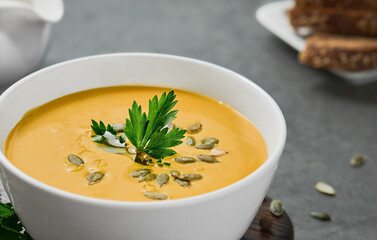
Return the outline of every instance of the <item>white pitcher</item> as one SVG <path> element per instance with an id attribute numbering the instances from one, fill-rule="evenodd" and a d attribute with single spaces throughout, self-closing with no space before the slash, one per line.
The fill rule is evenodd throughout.
<path id="1" fill-rule="evenodd" d="M 0 0 L 0 84 L 4 82 L 10 83 L 19 79 L 35 70 L 39 66 L 46 48 L 50 34 L 51 24 L 59 21 L 63 17 L 64 8 L 62 0 Z"/>

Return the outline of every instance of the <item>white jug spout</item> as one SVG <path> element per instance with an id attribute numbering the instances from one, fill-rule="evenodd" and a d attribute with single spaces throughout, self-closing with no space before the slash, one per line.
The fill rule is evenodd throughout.
<path id="1" fill-rule="evenodd" d="M 32 0 L 31 3 L 34 10 L 37 16 L 46 21 L 52 23 L 57 22 L 62 18 L 64 11 L 64 9 L 63 0 Z"/>
<path id="2" fill-rule="evenodd" d="M 52 23 L 58 22 L 62 18 L 64 11 L 64 7 L 63 0 L 0 0 L 0 9 L 13 8 L 13 9 L 18 8 L 22 9 L 29 10 L 34 13 L 36 17 L 43 21 L 47 22 Z"/>

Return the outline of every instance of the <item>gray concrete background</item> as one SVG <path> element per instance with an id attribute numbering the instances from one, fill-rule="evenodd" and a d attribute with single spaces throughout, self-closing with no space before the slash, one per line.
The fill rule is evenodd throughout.
<path id="1" fill-rule="evenodd" d="M 377 159 L 377 83 L 358 87 L 349 86 L 341 79 L 327 72 L 314 70 L 298 64 L 296 60 L 297 53 L 266 30 L 255 20 L 255 12 L 258 7 L 271 1 L 241 0 L 111 0 L 107 1 L 81 0 L 65 0 L 66 9 L 64 19 L 54 27 L 50 46 L 42 67 L 74 58 L 97 54 L 117 52 L 154 52 L 180 55 L 208 61 L 233 70 L 251 79 L 267 91 L 279 104 L 287 120 L 288 136 L 285 150 L 275 177 L 268 194 L 271 198 L 281 199 L 294 225 L 296 239 L 329 239 L 333 240 L 360 239 L 377 239 Z M 319 180 L 332 184 L 337 190 L 336 197 L 329 197 L 316 192 L 313 186 Z M 368 158 L 365 166 L 355 170 L 349 164 L 349 159 L 354 153 L 365 153 Z M 307 213 L 312 210 L 321 210 L 329 212 L 333 218 L 331 222 L 322 222 L 311 218 Z M 8 86 L 2 86 L 3 90 Z"/>

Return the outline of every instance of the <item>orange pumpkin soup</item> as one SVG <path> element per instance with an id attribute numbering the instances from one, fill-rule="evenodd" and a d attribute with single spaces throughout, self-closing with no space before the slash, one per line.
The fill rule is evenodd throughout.
<path id="1" fill-rule="evenodd" d="M 158 198 L 161 194 L 169 199 L 178 199 L 206 193 L 225 187 L 245 177 L 261 166 L 267 158 L 267 147 L 261 134 L 250 121 L 226 104 L 195 93 L 181 90 L 174 90 L 178 101 L 174 109 L 178 110 L 177 117 L 172 123 L 178 128 L 186 129 L 193 124 L 202 124 L 198 131 L 187 131 L 184 135 L 183 143 L 172 148 L 177 153 L 161 160 L 151 159 L 149 165 L 145 166 L 135 162 L 131 143 L 125 139 L 124 147 L 114 147 L 94 142 L 91 119 L 101 120 L 105 123 L 125 123 L 125 119 L 130 117 L 128 111 L 134 100 L 142 106 L 143 111 L 148 112 L 148 101 L 155 95 L 159 96 L 170 89 L 155 87 L 133 86 L 118 86 L 84 91 L 61 97 L 29 111 L 14 128 L 9 135 L 6 144 L 6 157 L 19 169 L 30 176 L 44 183 L 69 192 L 96 198 L 127 201 L 151 201 Z M 219 140 L 204 149 L 197 148 L 205 138 L 215 138 Z M 198 179 L 188 180 L 175 175 L 171 170 L 177 170 L 181 176 L 185 174 L 195 174 L 190 176 Z M 83 163 L 72 163 L 72 159 L 68 160 L 69 155 L 76 157 Z M 208 161 L 198 158 L 198 155 L 213 156 Z M 188 163 L 183 163 L 179 157 L 189 157 Z M 151 178 L 147 179 L 145 173 L 137 174 L 142 168 Z M 99 177 L 95 176 L 87 177 L 92 173 L 100 173 Z M 146 196 L 150 193 L 154 196 Z"/>

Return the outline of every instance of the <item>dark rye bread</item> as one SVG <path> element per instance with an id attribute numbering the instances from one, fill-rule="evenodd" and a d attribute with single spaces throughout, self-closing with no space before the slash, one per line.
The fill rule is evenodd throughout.
<path id="1" fill-rule="evenodd" d="M 295 7 L 287 11 L 291 24 L 294 28 L 309 27 L 320 31 L 333 33 L 348 34 L 371 36 L 377 36 L 377 11 L 369 11 L 347 10 L 341 9 L 319 8 L 303 8 Z"/>
<path id="2" fill-rule="evenodd" d="M 313 35 L 307 39 L 305 49 L 299 53 L 299 61 L 304 64 L 315 68 L 328 69 L 335 69 L 349 71 L 361 71 L 377 69 L 377 39 L 365 37 L 353 36 L 345 36 L 320 33 Z"/>
<path id="3" fill-rule="evenodd" d="M 318 7 L 333 8 L 348 9 L 369 10 L 373 11 L 377 11 L 377 0 L 295 0 L 295 5 L 298 7 Z"/>

